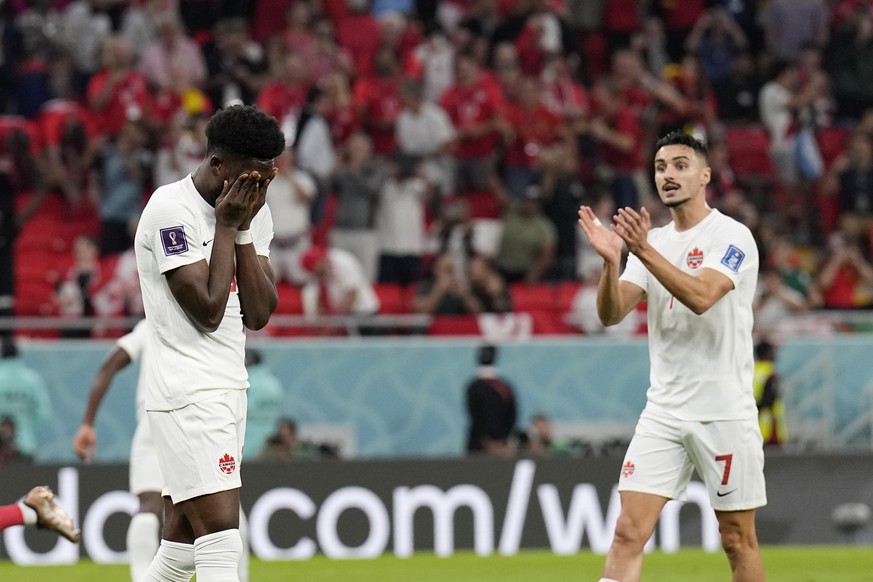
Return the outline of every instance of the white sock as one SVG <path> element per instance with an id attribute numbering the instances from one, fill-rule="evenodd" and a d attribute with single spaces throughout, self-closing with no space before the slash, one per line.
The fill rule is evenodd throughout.
<path id="1" fill-rule="evenodd" d="M 601 582 L 620 582 L 620 581 L 609 578 L 602 578 L 598 581 Z"/>
<path id="2" fill-rule="evenodd" d="M 195 560 L 194 545 L 186 544 L 165 540 L 161 540 L 159 548 L 146 572 L 139 582 L 190 582 L 195 570 Z"/>
<path id="3" fill-rule="evenodd" d="M 239 582 L 238 571 L 240 559 L 243 550 L 239 529 L 229 529 L 205 535 L 194 540 L 194 561 L 198 582 Z"/>
<path id="4" fill-rule="evenodd" d="M 247 519 L 241 507 L 240 509 L 239 516 L 239 530 L 242 543 L 242 551 L 239 563 L 238 576 L 240 582 L 249 582 L 249 562 L 250 554 L 249 529 Z"/>
<path id="5" fill-rule="evenodd" d="M 21 511 L 25 525 L 35 525 L 38 520 L 38 515 L 36 511 L 31 507 L 26 504 L 22 501 L 16 502 Z"/>
<path id="6" fill-rule="evenodd" d="M 126 541 L 132 580 L 138 582 L 144 575 L 158 550 L 160 539 L 160 522 L 156 514 L 149 512 L 143 512 L 133 515 L 127 533 Z"/>

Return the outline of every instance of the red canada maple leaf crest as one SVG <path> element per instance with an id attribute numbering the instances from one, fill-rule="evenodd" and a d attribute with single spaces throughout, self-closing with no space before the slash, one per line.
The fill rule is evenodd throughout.
<path id="1" fill-rule="evenodd" d="M 223 457 L 219 459 L 218 466 L 221 471 L 227 474 L 232 474 L 236 467 L 235 459 L 226 452 Z"/>

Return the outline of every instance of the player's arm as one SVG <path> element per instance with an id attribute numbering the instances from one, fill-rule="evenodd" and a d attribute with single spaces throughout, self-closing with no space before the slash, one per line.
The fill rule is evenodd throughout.
<path id="1" fill-rule="evenodd" d="M 235 244 L 236 260 L 236 276 L 243 320 L 246 328 L 255 330 L 262 329 L 278 306 L 278 293 L 272 268 L 268 257 L 257 254 L 250 234 L 242 244 Z M 265 204 L 267 189 L 276 172 L 275 168 L 271 176 L 257 183 L 256 195 L 247 219 L 239 226 L 239 231 L 244 232 L 249 231 L 253 219 Z"/>
<path id="2" fill-rule="evenodd" d="M 610 326 L 620 323 L 643 299 L 645 293 L 642 288 L 632 283 L 619 280 L 619 264 L 605 261 L 598 286 L 597 303 L 598 316 L 603 326 Z"/>
<path id="3" fill-rule="evenodd" d="M 248 215 L 257 192 L 257 184 L 260 177 L 257 172 L 240 174 L 232 185 L 227 181 L 224 190 L 216 202 L 216 222 L 211 261 L 202 260 L 166 272 L 167 283 L 175 299 L 195 327 L 203 332 L 215 332 L 223 319 L 234 275 L 235 261 L 235 239 L 240 226 Z"/>
<path id="4" fill-rule="evenodd" d="M 73 442 L 73 447 L 77 455 L 83 460 L 87 461 L 93 458 L 97 440 L 94 422 L 101 402 L 111 385 L 113 379 L 117 373 L 129 365 L 132 360 L 126 351 L 117 346 L 102 363 L 92 383 L 85 412 L 81 424 Z"/>
<path id="5" fill-rule="evenodd" d="M 684 272 L 672 264 L 648 243 L 647 236 L 650 225 L 650 218 L 646 209 L 642 208 L 639 214 L 631 208 L 618 209 L 615 230 L 622 238 L 634 254 L 657 280 L 678 300 L 697 315 L 703 314 L 734 287 L 732 280 L 715 269 L 705 268 L 696 276 Z"/>
<path id="6" fill-rule="evenodd" d="M 579 210 L 579 224 L 592 247 L 603 258 L 604 262 L 598 287 L 597 302 L 598 317 L 604 326 L 614 325 L 622 321 L 644 298 L 644 289 L 632 283 L 619 280 L 623 241 L 615 231 L 611 231 L 602 224 L 589 206 L 582 206 Z"/>

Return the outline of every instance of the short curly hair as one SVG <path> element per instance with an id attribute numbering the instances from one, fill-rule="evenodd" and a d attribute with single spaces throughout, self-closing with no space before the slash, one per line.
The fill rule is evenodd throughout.
<path id="1" fill-rule="evenodd" d="M 220 110 L 211 117 L 205 131 L 207 139 L 207 153 L 219 151 L 241 158 L 270 159 L 280 156 L 285 147 L 285 137 L 276 119 L 252 105 L 235 105 Z"/>

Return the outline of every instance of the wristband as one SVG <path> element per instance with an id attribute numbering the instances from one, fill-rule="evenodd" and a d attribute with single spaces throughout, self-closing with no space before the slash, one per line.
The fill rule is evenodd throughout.
<path id="1" fill-rule="evenodd" d="M 238 230 L 235 237 L 235 244 L 240 245 L 253 244 L 253 236 L 250 230 Z"/>

